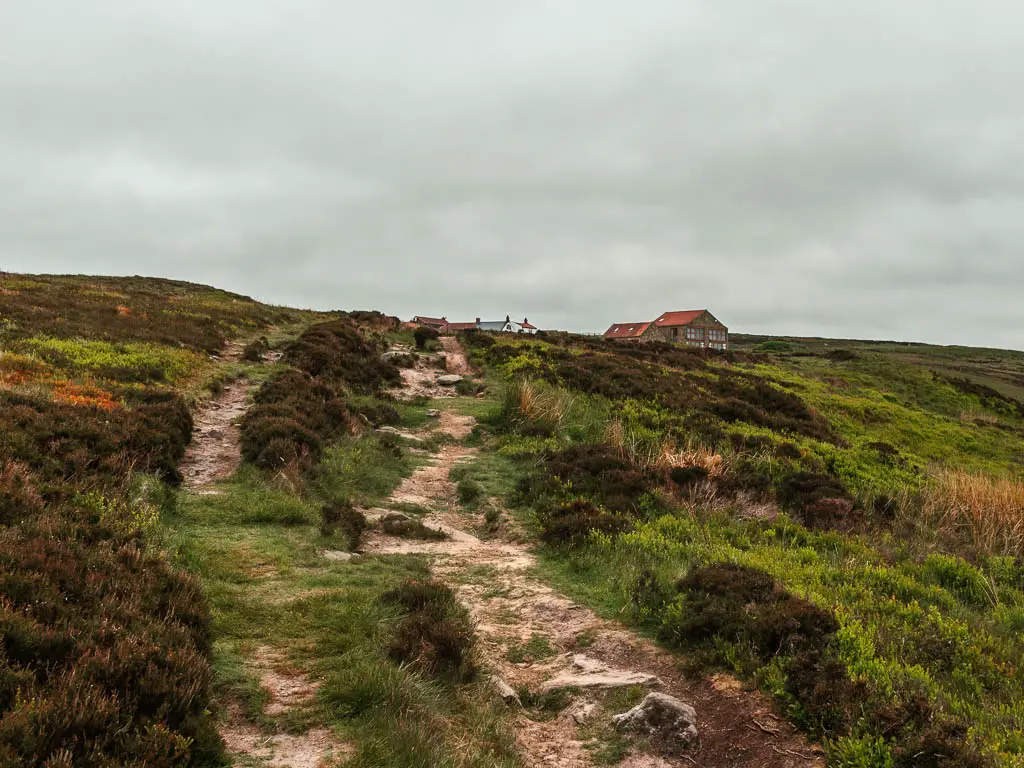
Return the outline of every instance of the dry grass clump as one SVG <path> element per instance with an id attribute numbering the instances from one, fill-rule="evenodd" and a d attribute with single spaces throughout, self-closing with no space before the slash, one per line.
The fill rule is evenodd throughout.
<path id="1" fill-rule="evenodd" d="M 723 477 L 729 468 L 720 454 L 706 447 L 702 446 L 679 448 L 665 441 L 661 446 L 660 452 L 654 459 L 653 468 L 669 471 L 676 468 L 698 467 L 706 472 L 706 477 L 713 480 Z"/>
<path id="2" fill-rule="evenodd" d="M 926 518 L 942 532 L 970 540 L 978 549 L 986 553 L 1018 556 L 1024 553 L 1024 484 L 1018 481 L 968 473 L 962 470 L 947 470 L 936 476 L 923 492 L 922 510 Z"/>
<path id="3" fill-rule="evenodd" d="M 571 397 L 559 390 L 543 387 L 528 379 L 519 379 L 510 384 L 505 391 L 502 407 L 501 421 L 525 435 L 550 436 L 557 432 L 572 401 Z"/>

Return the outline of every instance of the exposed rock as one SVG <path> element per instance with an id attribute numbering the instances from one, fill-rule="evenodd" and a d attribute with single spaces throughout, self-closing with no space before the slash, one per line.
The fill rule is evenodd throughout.
<path id="1" fill-rule="evenodd" d="M 324 557 L 329 560 L 343 562 L 347 562 L 357 555 L 353 553 L 337 550 L 327 550 L 322 553 Z"/>
<path id="2" fill-rule="evenodd" d="M 612 718 L 613 725 L 619 730 L 638 732 L 656 738 L 663 743 L 675 748 L 680 748 L 688 746 L 697 740 L 696 713 L 693 707 L 674 697 L 661 693 L 650 693 L 640 704 L 628 711 Z"/>
<path id="3" fill-rule="evenodd" d="M 506 682 L 498 676 L 494 675 L 490 679 L 495 690 L 501 698 L 507 705 L 512 706 L 522 707 L 522 703 L 516 691 Z"/>
<path id="4" fill-rule="evenodd" d="M 447 374 L 438 376 L 437 383 L 442 386 L 451 387 L 456 385 L 463 380 L 463 376 L 456 374 Z"/>
<path id="5" fill-rule="evenodd" d="M 598 706 L 596 702 L 582 701 L 578 701 L 566 710 L 566 714 L 578 725 L 583 725 L 591 719 L 598 710 Z"/>
<path id="6" fill-rule="evenodd" d="M 426 416 L 430 418 L 439 418 L 441 414 L 441 411 L 437 409 L 426 409 Z"/>
<path id="7" fill-rule="evenodd" d="M 607 668 L 599 662 L 591 664 L 594 660 L 583 657 L 587 665 L 596 670 L 583 672 L 569 671 L 562 672 L 542 684 L 541 690 L 545 692 L 571 688 L 614 688 L 634 686 L 658 686 L 662 684 L 659 678 L 650 674 L 625 670 Z M 598 664 L 601 668 L 597 669 Z"/>
<path id="8" fill-rule="evenodd" d="M 385 508 L 376 507 L 372 508 L 361 510 L 368 521 L 372 522 L 376 522 L 387 516 L 398 515 L 410 519 L 398 512 Z"/>
<path id="9" fill-rule="evenodd" d="M 412 442 L 420 443 L 424 442 L 422 438 L 409 432 L 404 431 L 392 426 L 380 426 L 375 431 L 379 433 L 391 434 Z"/>
<path id="10" fill-rule="evenodd" d="M 404 357 L 410 353 L 407 351 L 394 349 L 383 353 L 380 357 L 385 361 L 400 357 Z"/>
<path id="11" fill-rule="evenodd" d="M 605 672 L 608 670 L 608 666 L 599 660 L 589 657 L 584 654 L 574 654 L 572 661 L 573 666 L 581 672 L 591 674 Z"/>

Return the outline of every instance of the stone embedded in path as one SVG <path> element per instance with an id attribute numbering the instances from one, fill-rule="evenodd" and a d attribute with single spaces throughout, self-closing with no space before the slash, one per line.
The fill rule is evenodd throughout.
<path id="1" fill-rule="evenodd" d="M 598 710 L 597 702 L 579 701 L 566 710 L 566 714 L 578 725 L 583 725 L 591 719 Z"/>
<path id="2" fill-rule="evenodd" d="M 426 409 L 426 416 L 430 418 L 439 418 L 441 414 L 441 411 L 437 409 Z"/>
<path id="3" fill-rule="evenodd" d="M 437 378 L 437 382 L 439 385 L 449 387 L 454 386 L 463 380 L 462 375 L 452 374 L 445 374 L 447 375 L 442 375 Z"/>
<path id="4" fill-rule="evenodd" d="M 540 689 L 544 692 L 572 688 L 608 688 L 627 687 L 636 685 L 645 686 L 661 686 L 660 678 L 650 674 L 610 668 L 602 662 L 582 654 L 578 654 L 573 657 L 573 670 L 562 672 L 542 684 Z"/>
<path id="5" fill-rule="evenodd" d="M 420 443 L 424 442 L 423 438 L 408 432 L 396 428 L 392 426 L 382 426 L 374 430 L 378 433 L 391 434 L 412 442 Z"/>
<path id="6" fill-rule="evenodd" d="M 573 667 L 581 672 L 591 674 L 604 672 L 608 670 L 608 666 L 599 660 L 589 657 L 584 654 L 574 654 L 572 661 Z"/>
<path id="7" fill-rule="evenodd" d="M 522 707 L 521 701 L 517 693 L 508 683 L 494 674 L 491 678 L 491 682 L 495 690 L 506 705 L 513 706 Z"/>
<path id="8" fill-rule="evenodd" d="M 329 560 L 341 562 L 347 562 L 356 556 L 354 553 L 337 550 L 325 550 L 322 555 Z"/>
<path id="9" fill-rule="evenodd" d="M 697 740 L 696 713 L 693 707 L 674 697 L 661 693 L 650 693 L 640 704 L 628 711 L 612 718 L 613 725 L 619 730 L 637 732 L 656 738 L 663 743 L 678 748 L 689 746 Z"/>

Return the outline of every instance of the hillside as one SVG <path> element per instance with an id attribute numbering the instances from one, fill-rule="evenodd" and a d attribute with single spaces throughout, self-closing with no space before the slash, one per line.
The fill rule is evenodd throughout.
<path id="1" fill-rule="evenodd" d="M 474 332 L 440 339 L 372 311 L 319 314 L 268 306 L 212 288 L 156 279 L 3 275 L 0 288 L 0 765 L 23 766 L 538 766 L 815 766 L 1024 766 L 1024 650 L 1024 353 L 881 343 L 742 337 L 727 355 L 553 333 L 527 339 Z M 612 717 L 646 701 L 653 690 L 693 705 L 697 739 L 683 726 L 636 731 L 613 725 Z"/>

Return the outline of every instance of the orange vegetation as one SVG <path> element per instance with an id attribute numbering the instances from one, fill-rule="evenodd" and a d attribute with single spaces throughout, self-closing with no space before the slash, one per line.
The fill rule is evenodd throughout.
<path id="1" fill-rule="evenodd" d="M 112 398 L 109 393 L 97 387 L 86 385 L 77 385 L 67 381 L 54 381 L 53 386 L 53 397 L 57 401 L 74 405 L 89 407 L 95 406 L 109 411 L 117 408 L 121 405 Z"/>

